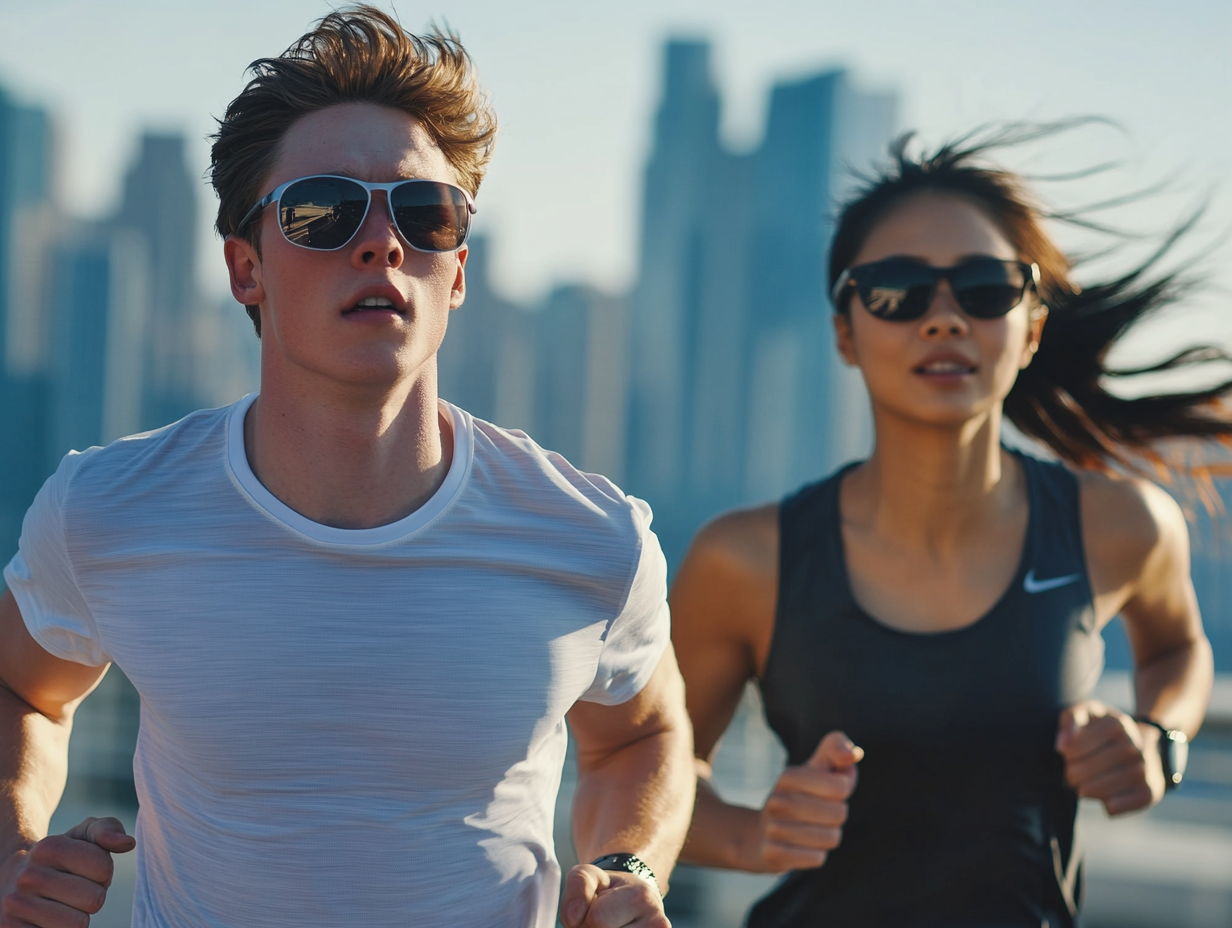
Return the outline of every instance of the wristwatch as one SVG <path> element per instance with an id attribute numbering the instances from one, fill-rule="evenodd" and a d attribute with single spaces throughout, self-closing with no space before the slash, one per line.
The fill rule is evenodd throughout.
<path id="1" fill-rule="evenodd" d="M 602 870 L 627 872 L 637 876 L 650 884 L 661 899 L 662 893 L 654 873 L 645 862 L 633 854 L 623 853 L 604 855 L 590 863 Z"/>
<path id="2" fill-rule="evenodd" d="M 1167 728 L 1153 719 L 1143 716 L 1135 716 L 1135 721 L 1155 727 L 1160 732 L 1159 749 L 1165 781 L 1165 790 L 1172 790 L 1181 783 L 1186 769 L 1189 747 L 1188 738 L 1184 732 Z"/>

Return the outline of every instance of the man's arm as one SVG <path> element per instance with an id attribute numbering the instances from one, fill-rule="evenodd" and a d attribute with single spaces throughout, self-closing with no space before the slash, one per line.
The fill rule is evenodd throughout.
<path id="1" fill-rule="evenodd" d="M 92 914 L 101 908 L 112 871 L 110 852 L 130 851 L 134 843 L 115 819 L 89 819 L 63 836 L 46 837 L 50 819 L 61 797 L 67 775 L 67 754 L 73 711 L 102 678 L 108 667 L 89 667 L 55 657 L 42 648 L 29 633 L 11 593 L 0 595 L 0 928 L 19 924 L 52 927 L 79 925 L 81 913 Z"/>
<path id="2" fill-rule="evenodd" d="M 634 854 L 650 867 L 664 892 L 687 831 L 693 807 L 695 783 L 692 758 L 692 734 L 684 702 L 683 683 L 670 645 L 649 681 L 635 697 L 614 707 L 579 701 L 568 714 L 568 722 L 577 746 L 578 784 L 573 813 L 573 834 L 580 860 L 586 862 L 613 853 Z M 569 872 L 563 904 L 563 919 L 568 928 L 618 928 L 625 925 L 666 926 L 661 900 L 648 883 L 633 874 L 601 870 L 584 863 Z"/>

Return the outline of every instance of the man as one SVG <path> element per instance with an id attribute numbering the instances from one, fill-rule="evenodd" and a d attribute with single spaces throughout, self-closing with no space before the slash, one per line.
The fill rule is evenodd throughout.
<path id="1" fill-rule="evenodd" d="M 261 392 L 226 409 L 200 412 L 162 430 L 68 456 L 29 510 L 0 609 L 1 925 L 79 926 L 103 904 L 114 854 L 137 848 L 136 926 L 552 926 L 560 880 L 550 835 L 568 723 L 578 746 L 579 784 L 573 819 L 580 865 L 567 875 L 562 912 L 566 926 L 666 926 L 660 895 L 684 837 L 692 806 L 691 740 L 680 679 L 668 641 L 664 566 L 645 505 L 533 444 L 438 400 L 435 361 L 449 313 L 464 301 L 467 228 L 496 127 L 464 51 L 450 36 L 413 37 L 373 7 L 333 13 L 279 58 L 264 60 L 219 125 L 211 168 L 233 295 L 248 307 L 262 341 Z M 71 714 L 114 660 L 141 692 L 143 712 L 135 769 L 141 809 L 134 838 L 116 820 L 88 820 L 62 836 L 43 837 L 64 782 Z"/>

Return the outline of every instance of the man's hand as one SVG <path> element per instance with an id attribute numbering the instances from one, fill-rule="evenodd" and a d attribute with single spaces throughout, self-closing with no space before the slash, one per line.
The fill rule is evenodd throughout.
<path id="1" fill-rule="evenodd" d="M 858 783 L 856 764 L 864 757 L 863 752 L 842 731 L 832 731 L 823 738 L 811 758 L 803 765 L 786 768 L 760 813 L 760 842 L 754 852 L 757 859 L 749 869 L 771 872 L 821 867 L 830 852 L 839 845 L 848 811 L 847 801 Z"/>
<path id="2" fill-rule="evenodd" d="M 1081 797 L 1099 799 L 1110 816 L 1150 807 L 1162 797 L 1165 786 L 1158 746 L 1159 731 L 1152 726 L 1141 725 L 1124 712 L 1095 700 L 1083 700 L 1061 712 L 1055 747 L 1065 760 L 1066 779 Z"/>
<path id="3" fill-rule="evenodd" d="M 126 834 L 124 827 L 116 818 L 89 818 L 64 834 L 45 837 L 26 850 L 16 852 L 0 866 L 0 928 L 82 928 L 83 918 L 98 912 L 103 906 L 114 869 L 111 853 L 129 853 L 135 846 L 134 838 Z"/>
<path id="4" fill-rule="evenodd" d="M 603 870 L 589 864 L 579 864 L 571 869 L 567 875 L 562 905 L 562 921 L 567 928 L 670 928 L 670 923 L 664 912 L 663 901 L 653 887 L 645 880 L 631 873 Z"/>

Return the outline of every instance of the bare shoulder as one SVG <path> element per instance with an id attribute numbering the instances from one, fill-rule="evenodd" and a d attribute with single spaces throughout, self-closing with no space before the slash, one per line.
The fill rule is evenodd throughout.
<path id="1" fill-rule="evenodd" d="M 1078 473 L 1084 531 L 1089 538 L 1119 545 L 1127 549 L 1138 549 L 1144 557 L 1161 542 L 1165 542 L 1178 533 L 1187 536 L 1185 517 L 1176 501 L 1164 490 L 1148 480 L 1086 471 Z"/>
<path id="2" fill-rule="evenodd" d="M 1148 480 L 1094 472 L 1079 472 L 1082 525 L 1089 570 L 1096 594 L 1125 588 L 1156 566 L 1170 568 L 1183 562 L 1187 570 L 1188 556 L 1188 532 L 1184 515 L 1175 500 L 1161 488 Z"/>
<path id="3" fill-rule="evenodd" d="M 676 575 L 671 591 L 672 635 L 686 687 L 688 706 L 693 725 L 698 756 L 709 757 L 731 718 L 746 682 L 763 670 L 772 637 L 777 596 L 778 554 L 778 505 L 774 504 L 729 512 L 711 521 L 698 532 Z"/>
<path id="4" fill-rule="evenodd" d="M 704 526 L 695 537 L 673 583 L 671 594 L 674 634 L 683 665 L 689 665 L 694 654 L 702 650 L 729 649 L 733 660 L 739 651 L 741 664 L 751 673 L 760 666 L 768 645 L 777 600 L 778 560 L 778 505 L 774 504 L 725 513 Z"/>
<path id="5" fill-rule="evenodd" d="M 735 579 L 753 582 L 764 581 L 768 573 L 777 579 L 778 545 L 778 503 L 751 508 L 736 510 L 721 515 L 705 525 L 698 533 L 691 545 L 686 560 L 696 561 L 698 569 L 719 571 Z"/>

